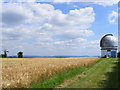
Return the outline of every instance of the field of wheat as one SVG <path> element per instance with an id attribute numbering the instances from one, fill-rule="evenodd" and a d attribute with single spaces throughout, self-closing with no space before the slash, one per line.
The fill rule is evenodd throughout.
<path id="1" fill-rule="evenodd" d="M 56 74 L 61 73 L 69 69 L 81 66 L 86 66 L 91 64 L 97 61 L 100 58 L 94 57 L 82 57 L 80 58 L 6 58 L 2 59 L 2 87 L 5 88 L 27 88 L 34 83 L 38 82 L 39 81 L 43 81 L 43 80 L 52 76 Z"/>

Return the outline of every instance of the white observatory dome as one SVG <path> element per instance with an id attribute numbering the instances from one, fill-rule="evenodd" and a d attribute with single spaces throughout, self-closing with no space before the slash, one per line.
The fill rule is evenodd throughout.
<path id="1" fill-rule="evenodd" d="M 103 36 L 100 42 L 101 52 L 101 57 L 106 57 L 104 58 L 111 57 L 116 58 L 117 56 L 117 40 L 112 34 L 108 34 L 104 36 Z"/>
<path id="2" fill-rule="evenodd" d="M 100 42 L 100 47 L 105 48 L 116 48 L 117 46 L 117 40 L 112 34 L 108 34 L 104 36 L 103 37 Z"/>

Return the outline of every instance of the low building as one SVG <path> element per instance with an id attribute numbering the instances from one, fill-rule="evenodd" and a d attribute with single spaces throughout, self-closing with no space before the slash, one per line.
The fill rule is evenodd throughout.
<path id="1" fill-rule="evenodd" d="M 100 42 L 101 52 L 101 57 L 115 57 L 113 58 L 117 57 L 117 40 L 112 34 L 108 34 L 104 36 L 103 36 Z"/>

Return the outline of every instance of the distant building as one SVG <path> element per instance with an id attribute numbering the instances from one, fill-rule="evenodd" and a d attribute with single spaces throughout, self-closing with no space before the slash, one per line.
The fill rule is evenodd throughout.
<path id="1" fill-rule="evenodd" d="M 111 34 L 106 34 L 108 35 L 103 36 L 100 42 L 101 52 L 101 57 L 115 57 L 113 58 L 117 57 L 117 41 L 115 37 Z"/>

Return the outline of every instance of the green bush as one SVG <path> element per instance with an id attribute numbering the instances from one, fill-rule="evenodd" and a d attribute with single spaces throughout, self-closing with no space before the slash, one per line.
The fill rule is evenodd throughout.
<path id="1" fill-rule="evenodd" d="M 19 58 L 23 58 L 23 52 L 19 52 L 17 53 L 18 57 Z"/>
<path id="2" fill-rule="evenodd" d="M 117 57 L 120 58 L 120 52 L 118 52 Z"/>

